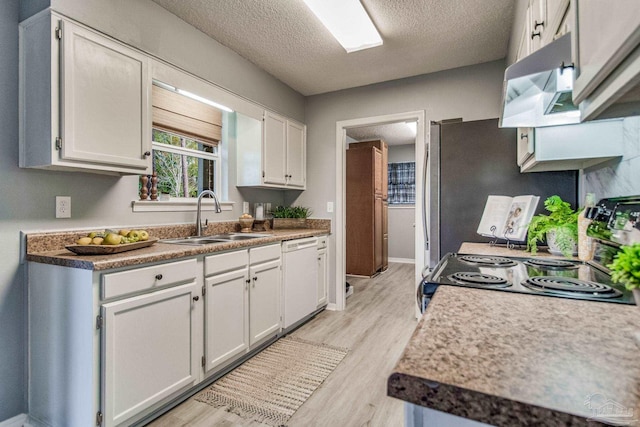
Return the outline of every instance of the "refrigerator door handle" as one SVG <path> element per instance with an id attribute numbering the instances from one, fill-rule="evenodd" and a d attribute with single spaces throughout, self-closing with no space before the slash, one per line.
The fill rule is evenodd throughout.
<path id="1" fill-rule="evenodd" d="M 426 145 L 425 148 L 424 161 L 422 175 L 423 188 L 422 207 L 422 221 L 424 236 L 424 240 L 425 250 L 429 250 L 429 231 L 427 225 L 427 204 L 426 200 L 427 178 L 427 170 L 429 158 L 429 145 Z"/>

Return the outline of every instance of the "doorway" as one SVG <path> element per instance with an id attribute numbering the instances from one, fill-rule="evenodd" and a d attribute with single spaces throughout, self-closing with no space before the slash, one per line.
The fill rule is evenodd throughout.
<path id="1" fill-rule="evenodd" d="M 336 310 L 343 310 L 346 306 L 346 299 L 344 286 L 346 279 L 346 241 L 347 237 L 346 224 L 346 152 L 349 142 L 356 139 L 352 136 L 357 136 L 367 138 L 366 131 L 375 132 L 386 126 L 409 123 L 414 123 L 416 128 L 414 149 L 415 169 L 415 206 L 413 220 L 415 227 L 415 240 L 414 244 L 415 262 L 414 266 L 416 287 L 419 282 L 422 270 L 425 264 L 424 235 L 425 226 L 423 217 L 425 194 L 425 151 L 426 131 L 424 111 L 410 112 L 363 118 L 337 122 L 336 129 L 336 171 L 337 175 L 336 184 L 336 284 Z"/>

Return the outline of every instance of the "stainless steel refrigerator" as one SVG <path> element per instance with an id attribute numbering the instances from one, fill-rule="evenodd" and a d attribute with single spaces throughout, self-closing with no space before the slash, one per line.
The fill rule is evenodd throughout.
<path id="1" fill-rule="evenodd" d="M 547 197 L 556 194 L 576 208 L 578 191 L 578 171 L 521 173 L 516 163 L 516 128 L 498 128 L 498 118 L 471 122 L 453 121 L 432 123 L 430 141 L 426 163 L 428 193 L 423 210 L 426 234 L 426 266 L 433 268 L 442 256 L 449 252 L 457 252 L 462 242 L 489 242 L 487 238 L 476 233 L 488 195 L 502 195 L 506 196 L 533 195 L 541 196 L 536 213 L 544 212 L 543 202 Z"/>

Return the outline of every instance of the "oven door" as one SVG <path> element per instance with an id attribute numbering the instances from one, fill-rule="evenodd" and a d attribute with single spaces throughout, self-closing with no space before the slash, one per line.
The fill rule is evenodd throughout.
<path id="1" fill-rule="evenodd" d="M 418 287 L 417 292 L 417 302 L 420 312 L 424 313 L 426 309 L 428 304 L 433 296 L 439 284 L 429 281 L 429 276 L 428 276 L 423 279 Z"/>

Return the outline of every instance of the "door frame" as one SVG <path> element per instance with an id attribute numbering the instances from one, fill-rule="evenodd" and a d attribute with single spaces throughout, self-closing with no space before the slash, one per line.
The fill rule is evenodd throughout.
<path id="1" fill-rule="evenodd" d="M 425 188 L 424 172 L 427 135 L 428 128 L 425 123 L 425 110 L 414 111 L 353 119 L 336 122 L 336 179 L 336 213 L 335 240 L 336 244 L 335 309 L 339 311 L 346 308 L 346 299 L 344 288 L 346 273 L 346 154 L 347 147 L 346 136 L 346 130 L 357 127 L 381 125 L 398 122 L 417 121 L 417 127 L 415 149 L 416 166 L 415 231 L 415 282 L 417 288 L 425 263 L 425 253 L 424 230 L 422 216 L 422 207 L 424 206 Z"/>

